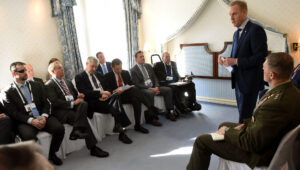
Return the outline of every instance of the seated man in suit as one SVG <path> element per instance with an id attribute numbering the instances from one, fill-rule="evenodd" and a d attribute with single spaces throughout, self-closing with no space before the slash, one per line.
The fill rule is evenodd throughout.
<path id="1" fill-rule="evenodd" d="M 104 56 L 103 52 L 98 52 L 96 55 L 97 59 L 98 57 L 99 64 L 96 71 L 102 75 L 106 75 L 105 74 L 112 71 L 112 69 L 111 62 L 106 62 L 105 56 Z"/>
<path id="2" fill-rule="evenodd" d="M 23 140 L 30 140 L 34 139 L 37 140 L 37 133 L 40 131 L 45 131 L 51 134 L 52 136 L 49 153 L 49 159 L 56 165 L 61 165 L 62 161 L 56 156 L 56 152 L 58 151 L 60 146 L 63 139 L 65 130 L 63 125 L 53 116 L 49 115 L 50 106 L 48 101 L 46 97 L 44 86 L 39 83 L 32 81 L 27 81 L 27 74 L 24 62 L 15 62 L 10 65 L 10 70 L 14 79 L 13 83 L 9 87 L 4 90 L 5 95 L 3 100 L 7 113 L 13 120 L 17 122 L 17 129 L 20 136 Z"/>
<path id="3" fill-rule="evenodd" d="M 122 64 L 121 60 L 115 58 L 112 62 L 112 67 L 113 71 L 105 75 L 105 82 L 106 82 L 108 86 L 108 90 L 111 92 L 117 92 L 121 97 L 121 102 L 125 104 L 125 103 L 129 103 L 133 105 L 135 118 L 135 130 L 144 133 L 148 133 L 149 131 L 141 126 L 140 124 L 141 114 L 141 103 L 143 103 L 149 110 L 145 113 L 148 114 L 155 114 L 155 109 L 153 105 L 151 105 L 151 101 L 148 100 L 144 97 L 142 92 L 136 87 L 135 86 L 131 87 L 129 85 L 133 85 L 129 72 L 125 70 L 122 70 Z M 161 123 L 154 119 L 151 123 L 152 125 L 157 126 L 161 126 Z M 121 88 L 129 88 L 130 87 L 130 88 L 125 91 Z"/>
<path id="4" fill-rule="evenodd" d="M 94 57 L 88 57 L 86 64 L 86 70 L 78 74 L 75 78 L 76 86 L 79 92 L 85 95 L 84 99 L 88 104 L 88 117 L 92 119 L 94 112 L 106 113 L 107 114 L 111 113 L 114 117 L 116 124 L 114 130 L 119 132 L 119 140 L 124 143 L 129 144 L 133 141 L 126 135 L 124 129 L 123 131 L 122 125 L 124 126 L 128 125 L 123 117 L 127 118 L 125 113 L 120 111 L 121 108 L 117 108 L 109 102 L 112 100 L 111 93 L 107 90 L 105 85 L 104 78 L 100 73 L 96 72 L 96 69 L 98 65 L 98 60 Z"/>
<path id="5" fill-rule="evenodd" d="M 48 71 L 53 77 L 49 80 L 48 80 L 45 86 L 46 88 L 47 95 L 52 105 L 53 112 L 53 116 L 54 116 L 62 123 L 67 123 L 73 125 L 73 129 L 70 135 L 70 140 L 75 140 L 79 138 L 85 138 L 86 144 L 88 149 L 90 149 L 90 153 L 92 156 L 103 157 L 107 157 L 108 153 L 102 150 L 96 146 L 97 141 L 92 131 L 87 119 L 87 112 L 88 104 L 84 100 L 84 94 L 78 93 L 71 82 L 67 80 L 63 79 L 64 75 L 64 69 L 62 65 L 59 61 L 55 61 L 48 66 Z"/>
<path id="6" fill-rule="evenodd" d="M 187 169 L 190 170 L 203 170 L 208 169 L 211 155 L 213 153 L 225 159 L 243 163 L 245 163 L 253 169 L 256 166 L 268 166 L 272 159 L 281 140 L 285 134 L 300 124 L 300 115 L 299 113 L 300 107 L 299 103 L 300 99 L 300 91 L 291 83 L 290 76 L 293 71 L 293 60 L 291 56 L 285 53 L 273 53 L 266 57 L 266 60 L 263 65 L 264 75 L 264 80 L 269 83 L 270 88 L 260 100 L 258 105 L 254 111 L 252 118 L 246 119 L 240 124 L 227 122 L 220 125 L 219 129 L 216 133 L 224 136 L 224 140 L 218 141 L 214 141 L 211 135 L 207 134 L 199 136 L 195 141 L 192 154 Z"/>
<path id="7" fill-rule="evenodd" d="M 179 115 L 178 113 L 183 112 L 189 112 L 193 110 L 199 110 L 201 109 L 201 105 L 197 103 L 196 96 L 195 84 L 191 81 L 188 81 L 190 82 L 181 86 L 171 86 L 173 90 L 173 96 L 176 108 L 177 108 L 177 114 L 176 116 L 180 116 Z M 176 62 L 171 61 L 170 59 L 170 55 L 168 52 L 164 52 L 162 56 L 162 58 L 163 62 L 159 62 L 154 65 L 153 69 L 158 79 L 161 86 L 166 86 L 174 82 L 181 81 L 180 76 L 177 70 L 177 67 Z M 188 97 L 183 93 L 188 92 Z M 187 99 L 182 99 L 185 98 Z"/>
<path id="8" fill-rule="evenodd" d="M 300 68 L 300 63 L 294 70 L 293 75 L 292 73 L 291 79 L 294 85 L 299 89 L 300 89 L 300 70 L 299 72 Z"/>
<path id="9" fill-rule="evenodd" d="M 0 145 L 2 144 L 6 144 L 13 143 L 14 141 L 14 134 L 13 130 L 12 123 L 11 119 L 5 114 L 5 110 L 1 102 L 0 105 L 0 137 Z"/>
<path id="10" fill-rule="evenodd" d="M 159 62 L 154 65 L 153 69 L 159 81 L 160 85 L 165 86 L 173 82 L 175 82 L 180 81 L 180 77 L 178 72 L 176 62 L 170 60 L 170 55 L 168 52 L 164 52 L 162 56 L 162 62 Z"/>
<path id="11" fill-rule="evenodd" d="M 32 64 L 26 64 L 26 68 L 28 77 L 28 80 L 39 82 L 43 84 L 44 84 L 43 80 L 40 78 L 34 77 L 34 71 L 32 66 L 30 65 Z"/>
<path id="12" fill-rule="evenodd" d="M 169 87 L 159 87 L 157 78 L 150 64 L 145 63 L 145 60 L 144 55 L 142 51 L 139 51 L 135 53 L 135 57 L 137 64 L 130 70 L 131 72 L 132 80 L 136 87 L 140 88 L 146 97 L 147 96 L 150 100 L 152 105 L 154 105 L 154 96 L 159 95 L 163 96 L 164 98 L 165 103 L 167 111 L 166 117 L 172 121 L 176 121 L 176 118 L 172 115 L 170 111 L 173 109 L 173 98 L 172 89 Z"/>

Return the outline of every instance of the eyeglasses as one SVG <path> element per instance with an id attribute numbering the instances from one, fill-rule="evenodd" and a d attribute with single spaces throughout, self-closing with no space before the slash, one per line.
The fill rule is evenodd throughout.
<path id="1" fill-rule="evenodd" d="M 21 70 L 18 71 L 16 70 L 13 72 L 23 73 L 27 71 L 28 70 L 25 69 Z"/>

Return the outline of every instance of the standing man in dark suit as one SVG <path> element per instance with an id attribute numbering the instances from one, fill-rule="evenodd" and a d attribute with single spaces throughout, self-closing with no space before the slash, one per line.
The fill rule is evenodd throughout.
<path id="1" fill-rule="evenodd" d="M 97 59 L 98 57 L 99 64 L 96 71 L 102 75 L 106 75 L 105 74 L 112 71 L 112 69 L 111 62 L 106 62 L 105 56 L 104 56 L 103 52 L 98 52 L 96 55 Z"/>
<path id="2" fill-rule="evenodd" d="M 51 134 L 52 138 L 49 153 L 49 159 L 56 165 L 61 165 L 62 161 L 54 154 L 58 151 L 64 136 L 64 126 L 53 116 L 49 114 L 49 103 L 47 100 L 44 87 L 39 83 L 31 81 L 27 81 L 27 74 L 25 66 L 25 63 L 19 62 L 15 62 L 10 65 L 10 70 L 12 73 L 14 81 L 9 87 L 4 90 L 5 97 L 4 98 L 4 104 L 6 108 L 7 113 L 13 120 L 17 122 L 17 129 L 20 135 L 23 140 L 30 140 L 34 139 L 37 140 L 36 134 L 40 131 L 45 131 Z"/>
<path id="3" fill-rule="evenodd" d="M 259 25 L 255 24 L 247 18 L 247 6 L 246 2 L 242 1 L 233 1 L 230 5 L 230 10 L 229 12 L 233 25 L 239 29 L 234 33 L 233 46 L 231 56 L 230 58 L 219 57 L 218 61 L 220 65 L 228 66 L 232 66 L 232 88 L 235 88 L 236 97 L 239 113 L 239 122 L 241 123 L 243 119 L 250 118 L 256 104 L 258 92 L 264 88 L 263 73 L 262 66 L 266 56 L 267 56 L 267 41 L 266 34 L 263 28 Z"/>
<path id="4" fill-rule="evenodd" d="M 300 89 L 300 63 L 294 70 L 293 75 L 292 73 L 291 79 L 294 85 L 299 89 Z"/>
<path id="5" fill-rule="evenodd" d="M 299 125 L 300 121 L 300 115 L 299 113 L 300 107 L 299 103 L 300 99 L 300 91 L 291 83 L 290 76 L 293 71 L 293 60 L 291 56 L 285 53 L 272 53 L 267 58 L 263 65 L 264 75 L 264 80 L 269 83 L 270 88 L 260 100 L 258 105 L 254 111 L 252 118 L 247 119 L 241 124 L 228 122 L 222 123 L 216 133 L 224 137 L 224 139 L 219 141 L 214 141 L 211 134 L 205 134 L 197 137 L 194 145 L 193 150 L 187 170 L 208 170 L 211 154 L 215 154 L 225 159 L 247 164 L 252 169 L 256 166 L 268 166 L 270 163 L 275 153 L 280 142 L 284 135 Z"/>
<path id="6" fill-rule="evenodd" d="M 172 89 L 169 87 L 159 87 L 158 81 L 153 70 L 153 69 L 150 64 L 145 63 L 145 60 L 144 55 L 142 51 L 138 51 L 137 53 L 136 51 L 135 57 L 137 64 L 130 70 L 131 72 L 132 80 L 136 87 L 140 88 L 145 96 L 148 97 L 151 102 L 152 105 L 154 105 L 154 96 L 159 95 L 164 97 L 164 99 L 167 111 L 166 117 L 172 121 L 176 121 L 176 118 L 172 115 L 170 111 L 174 108 L 173 103 L 173 98 Z"/>
<path id="7" fill-rule="evenodd" d="M 6 144 L 13 143 L 14 141 L 14 134 L 12 124 L 12 120 L 4 113 L 6 112 L 4 107 L 3 106 L 1 102 L 0 105 L 0 137 L 0 145 L 2 144 Z"/>
<path id="8" fill-rule="evenodd" d="M 122 116 L 126 116 L 126 114 L 121 112 L 119 107 L 118 109 L 114 106 L 110 104 L 111 99 L 112 101 L 111 94 L 107 89 L 105 85 L 104 77 L 99 73 L 95 71 L 98 65 L 98 60 L 94 57 L 88 57 L 86 64 L 86 70 L 78 74 L 75 78 L 76 86 L 79 92 L 85 95 L 84 99 L 88 104 L 88 118 L 92 118 L 94 112 L 98 112 L 107 114 L 111 113 L 114 117 L 116 125 L 114 129 L 119 132 L 119 140 L 124 143 L 129 144 L 133 141 L 126 135 L 124 129 L 123 131 L 122 125 L 126 124 L 127 127 L 129 124 L 123 121 Z"/>
<path id="9" fill-rule="evenodd" d="M 176 82 L 180 80 L 180 78 L 179 74 L 177 70 L 177 67 L 176 62 L 170 60 L 170 55 L 168 52 L 164 52 L 162 56 L 162 62 L 159 62 L 154 65 L 153 69 L 159 81 L 160 85 L 165 86 L 173 82 Z"/>
<path id="10" fill-rule="evenodd" d="M 39 83 L 44 84 L 43 80 L 40 78 L 34 77 L 34 71 L 32 66 L 30 65 L 32 64 L 26 64 L 26 68 L 27 72 L 28 80 L 39 82 Z"/>
<path id="11" fill-rule="evenodd" d="M 122 70 L 122 63 L 120 59 L 114 59 L 112 62 L 112 67 L 113 71 L 105 75 L 105 81 L 108 86 L 108 90 L 111 92 L 117 92 L 121 97 L 121 102 L 125 104 L 125 103 L 129 103 L 133 105 L 135 118 L 135 125 L 134 129 L 143 133 L 149 133 L 149 131 L 141 126 L 140 124 L 141 114 L 141 103 L 143 103 L 149 110 L 145 113 L 148 114 L 155 114 L 155 109 L 153 105 L 151 105 L 151 102 L 144 97 L 142 92 L 136 87 L 135 86 L 131 87 L 129 86 L 133 85 L 129 72 L 125 70 Z M 154 119 L 151 123 L 152 125 L 157 126 L 161 126 L 161 123 Z M 124 91 L 123 88 L 131 88 Z"/>
<path id="12" fill-rule="evenodd" d="M 107 157 L 108 153 L 102 150 L 96 146 L 97 141 L 92 131 L 87 119 L 87 112 L 88 104 L 84 100 L 84 94 L 78 93 L 71 82 L 67 80 L 63 79 L 64 75 L 64 69 L 62 65 L 59 61 L 55 61 L 48 66 L 48 71 L 53 77 L 49 80 L 48 80 L 45 86 L 46 88 L 47 95 L 52 104 L 53 111 L 53 115 L 62 123 L 67 123 L 73 125 L 73 129 L 70 135 L 70 139 L 73 140 L 85 138 L 87 148 L 90 149 L 90 153 L 92 156 L 103 157 Z"/>

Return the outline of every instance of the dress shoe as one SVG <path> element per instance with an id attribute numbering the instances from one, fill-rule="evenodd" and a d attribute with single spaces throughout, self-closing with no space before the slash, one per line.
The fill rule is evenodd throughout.
<path id="1" fill-rule="evenodd" d="M 142 132 L 140 133 L 148 134 L 149 132 L 149 130 L 145 128 L 140 125 L 134 127 L 135 131 Z"/>
<path id="2" fill-rule="evenodd" d="M 69 139 L 72 140 L 80 139 L 84 139 L 88 137 L 88 133 L 85 133 L 78 130 L 73 130 L 70 135 Z"/>
<path id="3" fill-rule="evenodd" d="M 126 144 L 131 144 L 132 142 L 132 140 L 123 132 L 124 133 L 120 133 L 119 136 L 119 140 Z"/>
<path id="4" fill-rule="evenodd" d="M 161 124 L 157 119 L 154 119 L 148 123 L 152 124 L 150 125 L 157 126 L 162 126 L 162 122 Z"/>
<path id="5" fill-rule="evenodd" d="M 95 146 L 95 147 L 92 148 L 90 152 L 90 155 L 98 157 L 108 157 L 109 155 L 109 153 L 105 151 L 104 151 L 101 149 Z"/>
<path id="6" fill-rule="evenodd" d="M 169 114 L 166 114 L 166 118 L 172 121 L 176 121 L 176 119 L 171 113 L 167 113 Z"/>
<path id="7" fill-rule="evenodd" d="M 49 154 L 49 158 L 48 159 L 55 165 L 62 165 L 63 163 L 61 159 L 57 157 L 55 153 L 53 154 Z"/>

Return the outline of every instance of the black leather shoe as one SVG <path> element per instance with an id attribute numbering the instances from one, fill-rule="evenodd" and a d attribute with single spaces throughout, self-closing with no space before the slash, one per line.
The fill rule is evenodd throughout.
<path id="1" fill-rule="evenodd" d="M 132 142 L 132 140 L 124 133 L 120 133 L 119 136 L 119 140 L 126 144 L 131 144 Z"/>
<path id="2" fill-rule="evenodd" d="M 140 133 L 148 134 L 149 132 L 149 130 L 145 128 L 140 125 L 134 127 L 135 131 L 142 132 Z"/>
<path id="3" fill-rule="evenodd" d="M 48 158 L 53 164 L 58 165 L 62 165 L 63 163 L 61 159 L 56 156 L 56 154 L 49 154 L 49 158 Z"/>
<path id="4" fill-rule="evenodd" d="M 109 155 L 109 153 L 105 151 L 104 151 L 101 149 L 95 146 L 95 147 L 92 148 L 90 152 L 90 155 L 98 157 L 108 157 Z"/>
<path id="5" fill-rule="evenodd" d="M 84 133 L 78 130 L 73 130 L 70 135 L 69 139 L 72 140 L 80 139 L 84 139 L 88 137 L 88 133 Z"/>

